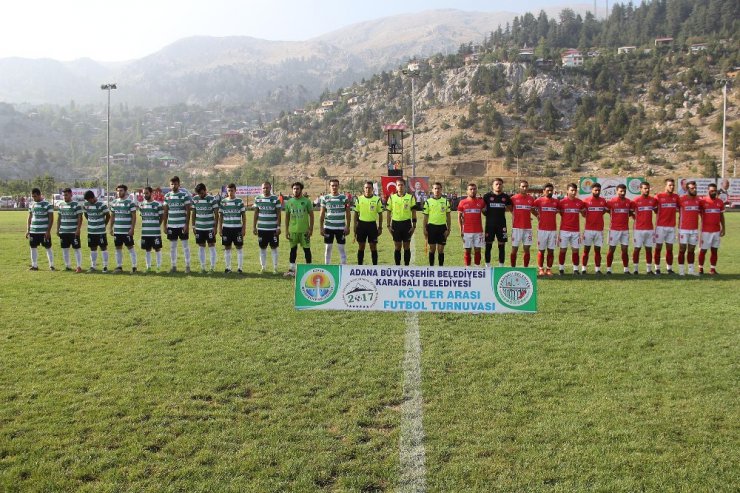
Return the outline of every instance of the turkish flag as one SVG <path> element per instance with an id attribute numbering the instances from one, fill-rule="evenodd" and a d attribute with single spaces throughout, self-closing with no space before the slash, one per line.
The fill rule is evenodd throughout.
<path id="1" fill-rule="evenodd" d="M 396 193 L 396 179 L 399 177 L 391 176 L 381 176 L 382 190 L 382 195 L 386 198 L 395 193 Z"/>

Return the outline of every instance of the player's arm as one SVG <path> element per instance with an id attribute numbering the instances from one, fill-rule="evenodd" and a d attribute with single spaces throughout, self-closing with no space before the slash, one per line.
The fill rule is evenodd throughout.
<path id="1" fill-rule="evenodd" d="M 81 209 L 78 209 L 77 218 L 77 225 L 76 229 L 75 236 L 80 236 L 83 219 L 83 217 L 82 219 L 83 214 Z"/>
<path id="2" fill-rule="evenodd" d="M 276 232 L 279 237 L 279 232 L 281 229 L 282 218 L 281 211 L 282 205 L 279 201 L 276 205 L 276 217 L 277 223 L 276 228 Z"/>
<path id="3" fill-rule="evenodd" d="M 109 232 L 112 236 L 113 235 L 113 231 L 115 220 L 115 212 L 113 209 L 110 213 L 111 218 L 109 222 Z"/>
<path id="4" fill-rule="evenodd" d="M 379 209 L 378 214 L 378 235 L 380 236 L 382 233 L 383 216 L 384 206 L 382 200 L 379 199 L 378 202 Z"/>
<path id="5" fill-rule="evenodd" d="M 319 220 L 320 226 L 320 233 L 323 237 L 325 233 L 324 228 L 326 212 L 326 206 L 322 204 L 321 208 L 320 217 L 320 222 Z"/>
<path id="6" fill-rule="evenodd" d="M 246 214 L 246 208 L 242 208 L 241 215 L 242 233 L 242 237 L 243 239 L 246 234 L 246 227 L 247 223 Z"/>
<path id="7" fill-rule="evenodd" d="M 392 211 L 393 207 L 392 196 L 388 196 L 387 217 L 387 222 L 386 220 L 388 230 L 392 233 L 393 232 L 392 221 Z"/>
<path id="8" fill-rule="evenodd" d="M 218 205 L 214 202 L 213 207 L 214 224 L 214 228 L 213 232 L 215 236 L 216 235 L 218 230 L 217 227 L 218 227 L 219 215 L 219 209 Z"/>
<path id="9" fill-rule="evenodd" d="M 167 220 L 168 222 L 169 207 L 166 201 L 165 200 L 163 207 L 163 219 L 161 225 L 163 229 L 166 228 Z"/>
<path id="10" fill-rule="evenodd" d="M 192 217 L 193 222 L 195 219 L 195 214 L 192 214 L 192 206 L 190 203 L 186 203 L 185 207 L 186 215 L 186 219 L 184 229 L 184 233 L 188 234 L 191 217 Z"/>
<path id="11" fill-rule="evenodd" d="M 223 212 L 219 211 L 216 222 L 217 228 L 220 236 L 223 236 Z"/>
<path id="12" fill-rule="evenodd" d="M 56 231 L 56 235 L 59 236 L 60 232 L 60 227 L 61 221 L 60 219 L 57 223 Z M 61 212 L 59 212 L 58 213 L 61 217 Z"/>
<path id="13" fill-rule="evenodd" d="M 726 228 L 725 223 L 725 219 L 724 212 L 720 212 L 720 227 L 721 225 L 720 234 L 721 237 L 725 236 Z"/>
<path id="14" fill-rule="evenodd" d="M 357 207 L 357 205 L 354 212 L 354 215 L 353 226 L 355 237 L 357 234 L 359 218 L 359 211 Z"/>
<path id="15" fill-rule="evenodd" d="M 286 216 L 285 223 L 286 237 L 289 241 L 290 239 L 290 231 L 289 233 L 290 225 L 290 217 L 291 219 L 290 209 L 286 208 L 285 215 Z"/>
<path id="16" fill-rule="evenodd" d="M 253 207 L 254 211 L 253 218 L 253 234 L 256 236 L 258 234 L 257 230 L 257 226 L 259 214 L 259 209 L 256 204 L 256 201 Z"/>
<path id="17" fill-rule="evenodd" d="M 133 237 L 137 219 L 135 206 L 132 206 L 131 217 L 131 226 L 129 232 L 129 236 Z"/>
<path id="18" fill-rule="evenodd" d="M 345 201 L 345 235 L 347 235 L 350 233 L 351 217 L 349 201 Z"/>
<path id="19" fill-rule="evenodd" d="M 423 212 L 422 211 L 423 219 L 423 233 L 425 238 L 428 238 L 428 233 L 427 229 L 428 225 L 429 205 L 428 202 L 425 202 Z"/>
<path id="20" fill-rule="evenodd" d="M 27 238 L 31 237 L 30 236 L 30 228 L 32 220 L 32 211 L 29 210 L 29 212 L 27 220 L 27 230 L 25 236 Z"/>
<path id="21" fill-rule="evenodd" d="M 307 238 L 311 238 L 314 228 L 314 222 L 315 216 L 314 212 L 313 203 L 309 203 L 308 207 L 309 219 L 309 227 L 307 232 L 306 233 Z"/>
<path id="22" fill-rule="evenodd" d="M 460 234 L 462 238 L 464 235 L 463 231 L 464 221 L 464 214 L 465 214 L 464 210 L 460 210 L 458 205 L 458 223 L 460 230 Z"/>
<path id="23" fill-rule="evenodd" d="M 46 235 L 46 239 L 50 238 L 51 234 L 52 224 L 53 226 L 54 220 L 53 207 L 51 207 L 51 209 L 48 213 L 48 218 L 49 224 L 47 228 Z"/>

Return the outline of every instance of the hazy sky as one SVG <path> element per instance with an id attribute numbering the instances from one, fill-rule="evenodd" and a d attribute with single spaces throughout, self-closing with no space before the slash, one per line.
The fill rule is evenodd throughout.
<path id="1" fill-rule="evenodd" d="M 359 22 L 397 14 L 444 8 L 453 8 L 467 11 L 537 13 L 541 7 L 569 5 L 563 0 L 521 0 L 514 2 L 499 0 L 201 0 L 120 0 L 116 1 L 66 0 L 9 0 L 0 9 L 3 20 L 0 30 L 0 57 L 52 58 L 66 60 L 88 57 L 100 61 L 122 61 L 148 55 L 181 38 L 196 35 L 224 36 L 241 35 L 273 40 L 303 40 Z"/>

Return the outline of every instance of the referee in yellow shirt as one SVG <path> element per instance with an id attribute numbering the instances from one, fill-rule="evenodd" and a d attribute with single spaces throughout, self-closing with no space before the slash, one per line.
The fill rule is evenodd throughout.
<path id="1" fill-rule="evenodd" d="M 356 198 L 355 207 L 354 224 L 355 238 L 358 243 L 358 250 L 357 255 L 358 265 L 363 265 L 365 249 L 365 244 L 369 242 L 371 252 L 372 264 L 377 266 L 378 262 L 377 242 L 378 238 L 382 233 L 382 219 L 383 205 L 380 197 L 373 194 L 373 181 L 366 181 L 363 187 L 363 195 Z"/>
<path id="2" fill-rule="evenodd" d="M 442 185 L 438 182 L 434 182 L 432 189 L 432 196 L 428 198 L 425 202 L 423 210 L 424 218 L 423 222 L 424 226 L 424 235 L 429 246 L 429 265 L 433 267 L 434 263 L 435 253 L 437 253 L 439 266 L 444 266 L 444 249 L 446 244 L 446 240 L 450 232 L 451 220 L 451 205 L 448 199 L 442 196 Z"/>
<path id="3" fill-rule="evenodd" d="M 411 257 L 410 242 L 416 226 L 416 201 L 413 195 L 405 192 L 406 186 L 403 178 L 399 177 L 396 181 L 396 193 L 391 195 L 388 200 L 387 208 L 388 212 L 387 221 L 387 226 L 393 237 L 395 249 L 394 254 L 395 265 L 401 265 L 401 248 L 403 245 L 404 255 L 404 263 L 407 267 L 410 263 Z"/>

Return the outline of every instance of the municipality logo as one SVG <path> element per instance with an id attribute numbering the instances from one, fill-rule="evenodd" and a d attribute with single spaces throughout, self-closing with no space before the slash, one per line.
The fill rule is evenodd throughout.
<path id="1" fill-rule="evenodd" d="M 502 275 L 497 284 L 497 292 L 501 300 L 507 304 L 514 307 L 525 305 L 531 298 L 534 291 L 534 287 L 530 278 L 524 273 L 517 271 L 509 271 Z"/>
<path id="2" fill-rule="evenodd" d="M 317 303 L 323 302 L 330 298 L 336 289 L 336 285 L 332 274 L 326 270 L 321 268 L 314 268 L 307 271 L 300 280 L 300 286 L 301 292 L 306 299 L 312 302 Z"/>

